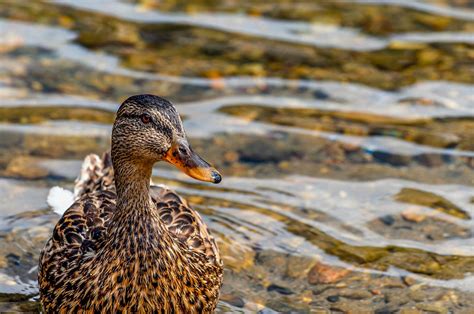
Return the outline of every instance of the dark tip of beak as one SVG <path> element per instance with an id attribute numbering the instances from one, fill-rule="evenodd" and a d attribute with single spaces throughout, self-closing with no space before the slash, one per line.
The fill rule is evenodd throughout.
<path id="1" fill-rule="evenodd" d="M 221 182 L 222 178 L 221 176 L 217 171 L 213 171 L 211 175 L 212 179 L 213 179 L 213 183 L 215 183 L 216 184 Z"/>

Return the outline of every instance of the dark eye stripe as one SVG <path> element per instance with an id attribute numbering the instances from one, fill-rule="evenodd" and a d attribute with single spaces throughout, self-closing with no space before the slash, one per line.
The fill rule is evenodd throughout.
<path id="1" fill-rule="evenodd" d="M 125 118 L 136 119 L 134 118 L 139 118 L 139 115 L 129 114 L 122 114 L 121 116 Z"/>
<path id="2" fill-rule="evenodd" d="M 146 114 L 136 115 L 138 114 L 124 114 L 120 115 L 124 118 L 131 119 L 140 119 L 142 122 L 147 123 L 154 123 L 154 121 L 150 115 Z M 149 120 L 148 122 L 145 122 L 143 119 L 145 115 L 146 116 L 150 119 Z"/>

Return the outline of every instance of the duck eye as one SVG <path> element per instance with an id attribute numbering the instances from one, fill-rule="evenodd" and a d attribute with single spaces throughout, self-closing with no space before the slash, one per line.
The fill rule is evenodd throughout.
<path id="1" fill-rule="evenodd" d="M 146 114 L 142 114 L 140 117 L 142 122 L 146 124 L 150 123 L 151 122 L 151 118 L 150 115 Z"/>

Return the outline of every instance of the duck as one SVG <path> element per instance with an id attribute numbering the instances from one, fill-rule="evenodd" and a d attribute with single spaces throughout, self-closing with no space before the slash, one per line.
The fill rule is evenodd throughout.
<path id="1" fill-rule="evenodd" d="M 73 204 L 65 211 L 53 229 L 51 237 L 41 251 L 38 272 L 38 279 L 41 305 L 44 313 L 212 313 L 217 305 L 223 274 L 223 265 L 215 239 L 198 213 L 178 194 L 164 185 L 150 184 L 153 165 L 160 161 L 169 162 L 194 179 L 218 184 L 222 178 L 217 170 L 191 149 L 180 117 L 172 102 L 158 96 L 146 94 L 131 96 L 120 105 L 112 128 L 111 149 L 100 157 L 92 154 L 85 158 L 80 175 L 76 181 Z"/>

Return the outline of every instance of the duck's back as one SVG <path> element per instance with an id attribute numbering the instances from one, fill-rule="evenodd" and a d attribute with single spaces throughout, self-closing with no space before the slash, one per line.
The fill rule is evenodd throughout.
<path id="1" fill-rule="evenodd" d="M 152 186 L 150 193 L 156 208 L 156 213 L 168 232 L 158 238 L 152 232 L 150 226 L 130 226 L 128 232 L 138 234 L 138 241 L 131 242 L 126 231 L 118 236 L 111 219 L 115 211 L 116 199 L 113 171 L 109 155 L 105 154 L 103 158 L 93 155 L 87 157 L 75 190 L 76 201 L 64 214 L 55 227 L 52 236 L 41 253 L 39 269 L 39 280 L 42 305 L 46 312 L 93 311 L 130 311 L 171 310 L 188 312 L 211 311 L 215 308 L 222 279 L 222 264 L 215 242 L 198 213 L 189 207 L 186 202 L 174 192 L 165 187 Z"/>

